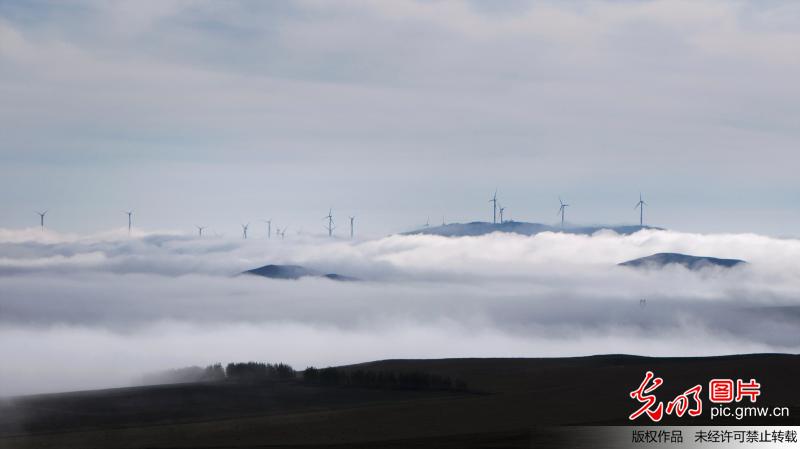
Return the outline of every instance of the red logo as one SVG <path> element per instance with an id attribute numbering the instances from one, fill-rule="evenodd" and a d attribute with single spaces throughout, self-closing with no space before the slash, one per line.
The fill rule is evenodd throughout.
<path id="1" fill-rule="evenodd" d="M 734 396 L 734 382 L 730 379 L 712 379 L 709 383 L 709 398 L 712 403 L 729 403 L 733 402 Z"/>
<path id="2" fill-rule="evenodd" d="M 663 384 L 663 379 L 654 375 L 652 371 L 647 371 L 645 378 L 638 388 L 630 393 L 630 397 L 635 399 L 643 404 L 640 408 L 629 416 L 629 420 L 635 420 L 643 414 L 647 414 L 650 419 L 655 422 L 659 422 L 663 417 L 665 413 L 669 415 L 674 413 L 676 416 L 680 417 L 688 413 L 689 416 L 699 416 L 702 412 L 702 401 L 699 394 L 702 390 L 702 385 L 697 385 L 687 390 L 666 404 L 666 410 L 664 403 L 658 401 L 655 395 L 651 393 Z M 694 402 L 694 407 L 690 408 L 690 402 Z"/>
<path id="3" fill-rule="evenodd" d="M 682 393 L 666 403 L 658 401 L 654 393 L 665 382 L 662 378 L 656 377 L 652 371 L 647 371 L 644 379 L 637 389 L 628 395 L 642 404 L 639 409 L 634 412 L 629 416 L 629 420 L 635 420 L 645 413 L 653 422 L 659 422 L 666 414 L 681 417 L 685 414 L 692 417 L 701 416 L 703 408 L 703 402 L 701 396 L 702 386 L 698 384 Z M 752 378 L 748 383 L 738 378 L 735 383 L 733 379 L 712 379 L 709 383 L 709 399 L 712 403 L 721 404 L 734 402 L 740 402 L 745 398 L 749 398 L 752 403 L 756 402 L 757 397 L 761 394 L 760 389 L 761 385 Z"/>
<path id="4" fill-rule="evenodd" d="M 761 385 L 754 379 L 751 379 L 748 383 L 744 383 L 741 379 L 737 379 L 736 386 L 737 384 L 736 402 L 740 402 L 745 396 L 749 397 L 751 403 L 755 403 L 757 398 L 760 394 L 760 389 Z"/>

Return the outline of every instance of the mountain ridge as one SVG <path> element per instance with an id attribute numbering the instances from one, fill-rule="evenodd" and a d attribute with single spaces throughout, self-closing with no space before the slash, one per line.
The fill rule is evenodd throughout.
<path id="1" fill-rule="evenodd" d="M 584 226 L 567 226 L 563 227 L 538 223 L 515 221 L 506 221 L 502 223 L 494 223 L 476 221 L 465 223 L 451 223 L 438 226 L 426 227 L 402 233 L 401 235 L 436 235 L 449 237 L 476 236 L 486 235 L 495 232 L 513 233 L 530 236 L 545 232 L 560 232 L 579 235 L 591 235 L 598 231 L 609 230 L 624 235 L 629 235 L 644 229 L 661 230 L 665 229 L 644 225 L 606 225 Z"/>
<path id="2" fill-rule="evenodd" d="M 678 253 L 658 253 L 652 255 L 623 262 L 618 265 L 623 266 L 637 268 L 661 268 L 670 265 L 680 265 L 685 267 L 690 270 L 699 270 L 706 267 L 713 266 L 727 268 L 731 268 L 741 264 L 746 264 L 746 261 L 738 259 L 727 259 L 705 256 L 695 256 Z"/>
<path id="3" fill-rule="evenodd" d="M 359 279 L 335 273 L 323 273 L 298 265 L 287 265 L 269 264 L 263 266 L 242 272 L 241 274 L 259 276 L 274 279 L 295 280 L 306 277 L 317 277 L 325 278 L 336 281 L 355 281 Z"/>

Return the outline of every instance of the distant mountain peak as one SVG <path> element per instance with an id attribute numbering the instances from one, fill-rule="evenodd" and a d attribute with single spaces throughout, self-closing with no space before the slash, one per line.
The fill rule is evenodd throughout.
<path id="1" fill-rule="evenodd" d="M 634 225 L 626 225 L 568 226 L 564 227 L 544 224 L 515 221 L 507 221 L 500 223 L 478 222 L 454 223 L 428 227 L 404 233 L 402 235 L 436 235 L 450 237 L 473 236 L 486 235 L 495 232 L 513 233 L 530 236 L 545 232 L 561 232 L 570 234 L 589 235 L 601 230 L 608 230 L 625 235 L 632 234 L 644 229 L 662 230 L 662 228 Z"/>
<path id="2" fill-rule="evenodd" d="M 245 271 L 241 274 L 255 275 L 273 279 L 299 279 L 305 277 L 323 277 L 331 280 L 340 281 L 355 281 L 355 278 L 334 273 L 329 273 L 325 274 L 297 265 L 284 265 L 271 264 Z"/>
<path id="3" fill-rule="evenodd" d="M 635 259 L 621 263 L 618 265 L 637 268 L 660 268 L 669 265 L 680 265 L 692 270 L 699 270 L 703 268 L 713 266 L 727 268 L 731 268 L 738 265 L 747 263 L 743 260 L 737 259 L 725 259 L 703 256 L 694 256 L 677 253 L 659 253 L 649 256 Z"/>

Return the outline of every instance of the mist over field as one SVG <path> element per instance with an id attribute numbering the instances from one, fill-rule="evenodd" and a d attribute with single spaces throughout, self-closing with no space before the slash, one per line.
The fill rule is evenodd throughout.
<path id="1" fill-rule="evenodd" d="M 800 240 L 780 239 L 753 234 L 701 234 L 648 230 L 625 236 L 605 231 L 588 236 L 546 232 L 535 236 L 498 233 L 477 237 L 393 236 L 372 240 L 350 241 L 292 234 L 286 240 L 202 238 L 169 232 L 127 234 L 118 230 L 90 235 L 59 234 L 48 231 L 0 229 L 0 395 L 132 385 L 145 372 L 195 364 L 255 360 L 290 363 L 296 368 L 342 364 L 388 358 L 573 356 L 606 353 L 677 356 L 800 351 Z M 729 269 L 711 267 L 695 272 L 676 265 L 651 271 L 616 266 L 620 262 L 660 252 L 674 252 L 746 260 L 748 264 Z M 275 280 L 237 273 L 271 263 L 302 265 L 315 270 L 360 278 L 361 282 L 337 282 L 326 279 Z"/>

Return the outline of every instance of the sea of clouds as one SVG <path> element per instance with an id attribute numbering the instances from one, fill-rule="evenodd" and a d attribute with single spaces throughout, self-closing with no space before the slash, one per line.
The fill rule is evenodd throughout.
<path id="1" fill-rule="evenodd" d="M 0 396 L 130 385 L 147 372 L 190 365 L 253 360 L 290 363 L 298 369 L 390 358 L 574 356 L 607 353 L 624 353 L 659 356 L 690 356 L 759 352 L 800 352 L 800 241 L 749 234 L 701 234 L 648 230 L 625 236 L 603 231 L 591 236 L 549 233 L 531 236 L 497 233 L 480 237 L 392 236 L 363 242 L 291 234 L 285 240 L 204 238 L 171 232 L 133 233 L 117 230 L 91 235 L 67 235 L 36 229 L 0 231 Z M 619 262 L 660 252 L 674 252 L 747 260 L 748 264 L 731 269 L 709 268 L 694 273 L 677 265 L 654 271 L 616 266 Z M 302 265 L 319 271 L 357 277 L 361 282 L 338 282 L 320 278 L 283 281 L 237 274 L 269 263 Z"/>

